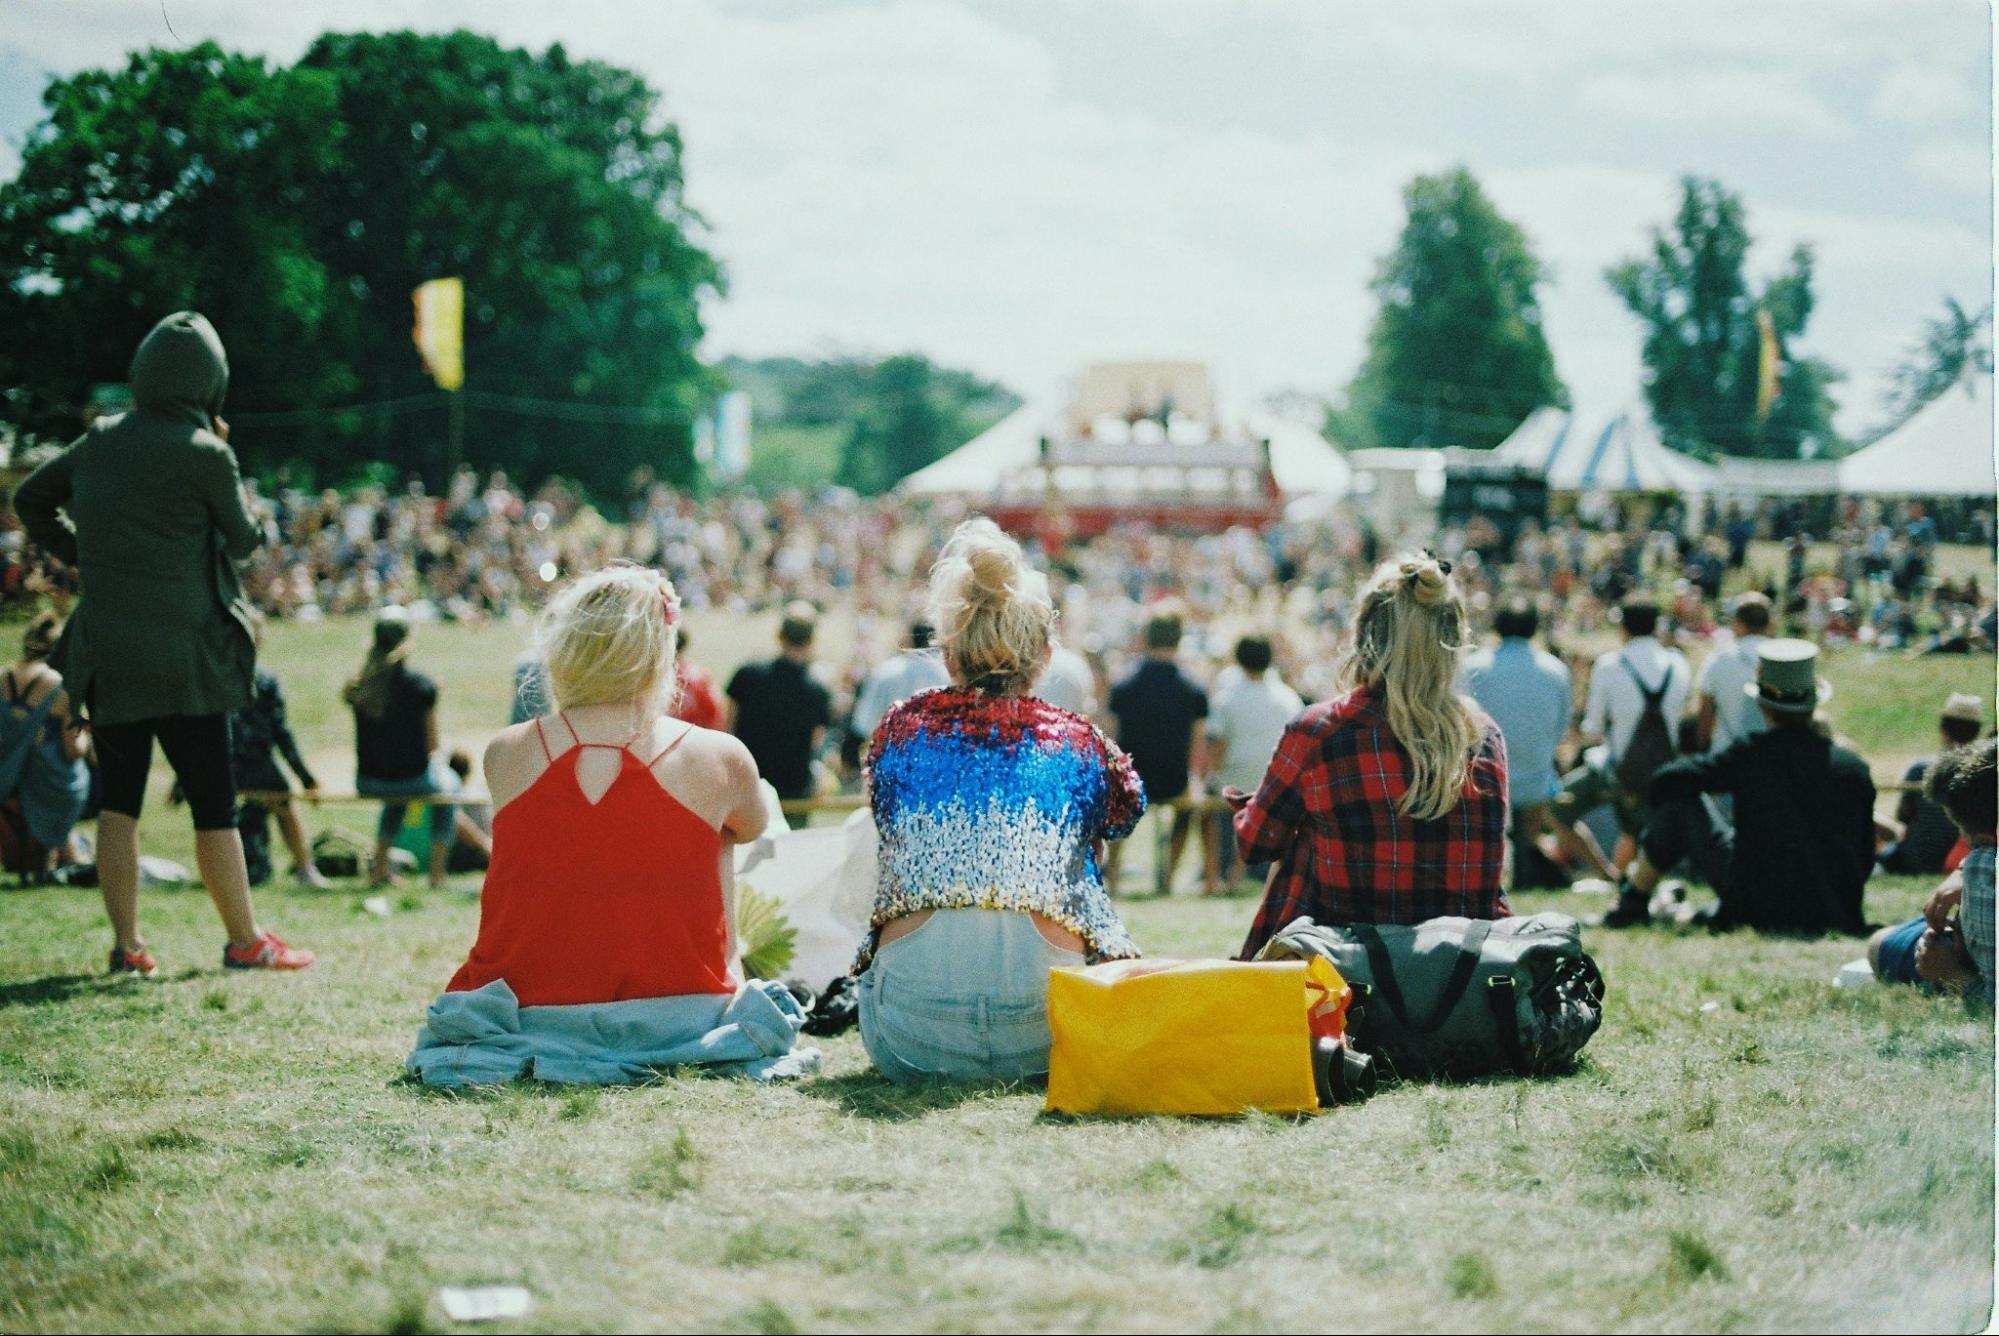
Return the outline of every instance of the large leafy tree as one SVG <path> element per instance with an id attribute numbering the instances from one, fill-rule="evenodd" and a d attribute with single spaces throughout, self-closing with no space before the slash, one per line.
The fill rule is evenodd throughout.
<path id="1" fill-rule="evenodd" d="M 337 285 L 317 254 L 309 218 L 312 184 L 336 169 L 340 137 L 331 82 L 320 75 L 272 69 L 259 59 L 226 53 L 212 45 L 135 54 L 122 69 L 89 71 L 53 82 L 44 93 L 45 118 L 29 137 L 18 176 L 0 187 L 0 373 L 14 418 L 32 434 L 72 430 L 91 383 L 123 381 L 135 344 L 160 315 L 197 306 L 213 319 L 233 350 L 232 410 L 320 403 L 352 392 L 356 384 L 340 351 L 324 342 Z"/>
<path id="2" fill-rule="evenodd" d="M 1654 229 L 1648 254 L 1607 269 L 1606 282 L 1644 326 L 1642 351 L 1647 399 L 1664 438 L 1676 447 L 1693 452 L 1785 458 L 1836 451 L 1840 443 L 1831 421 L 1835 407 L 1830 391 L 1844 374 L 1823 360 L 1791 352 L 1790 344 L 1802 337 L 1813 309 L 1814 254 L 1809 245 L 1795 245 L 1783 270 L 1756 290 L 1744 271 L 1752 240 L 1742 199 L 1712 179 L 1686 177 L 1676 215 L 1668 226 Z M 1767 315 L 1777 345 L 1780 373 L 1775 399 L 1759 406 L 1759 383 L 1765 352 L 1758 311 Z"/>
<path id="3" fill-rule="evenodd" d="M 1441 174 L 1414 178 L 1403 191 L 1408 218 L 1394 250 L 1381 261 L 1370 290 L 1380 303 L 1364 362 L 1348 391 L 1346 410 L 1330 426 L 1337 436 L 1379 445 L 1497 445 L 1537 406 L 1567 402 L 1541 323 L 1538 289 L 1548 276 L 1521 229 L 1497 211 L 1469 172 L 1460 167 Z"/>
<path id="4" fill-rule="evenodd" d="M 444 466 L 445 413 L 410 343 L 412 288 L 429 278 L 456 274 L 466 282 L 466 457 L 536 478 L 557 471 L 610 490 L 642 464 L 675 481 L 692 479 L 691 417 L 713 384 L 695 358 L 702 295 L 720 287 L 719 267 L 696 243 L 702 223 L 684 202 L 680 136 L 641 77 L 606 64 L 572 60 L 559 45 L 537 55 L 464 33 L 325 35 L 289 70 L 274 71 L 214 48 L 136 56 L 125 71 L 88 73 L 50 88 L 51 116 L 27 147 L 20 183 L 0 194 L 0 285 L 79 343 L 100 333 L 90 314 L 122 303 L 134 311 L 88 378 L 117 379 L 138 331 L 164 310 L 191 304 L 214 314 L 236 362 L 237 441 L 254 463 L 305 455 L 337 474 L 372 459 L 438 476 Z M 98 171 L 180 133 L 203 146 L 196 164 L 175 174 Z M 358 414 L 297 413 L 260 420 L 259 408 L 316 409 L 358 400 L 392 407 Z M 49 399 L 75 393 L 54 356 L 41 359 Z M 108 220 L 80 243 L 63 239 L 78 216 Z"/>

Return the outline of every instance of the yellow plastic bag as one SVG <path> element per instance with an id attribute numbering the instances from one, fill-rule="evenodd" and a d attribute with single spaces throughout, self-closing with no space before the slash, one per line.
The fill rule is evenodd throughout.
<path id="1" fill-rule="evenodd" d="M 1050 970 L 1048 1014 L 1052 1040 L 1046 1110 L 1068 1114 L 1127 1115 L 1164 1114 L 1227 1116 L 1254 1110 L 1283 1114 L 1318 1110 L 1311 1056 L 1315 1013 L 1322 1033 L 1337 1032 L 1350 991 L 1330 962 L 1316 957 L 1306 961 L 1263 962 L 1130 960 Z"/>

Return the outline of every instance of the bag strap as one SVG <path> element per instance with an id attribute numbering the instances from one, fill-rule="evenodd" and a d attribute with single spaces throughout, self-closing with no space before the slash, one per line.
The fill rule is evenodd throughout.
<path id="1" fill-rule="evenodd" d="M 1412 1020 L 1407 1013 L 1406 1002 L 1394 974 L 1394 962 L 1376 926 L 1369 924 L 1354 924 L 1349 928 L 1360 940 L 1367 953 L 1374 984 L 1399 1022 L 1406 1028 L 1419 1033 L 1431 1033 L 1441 1027 L 1459 1005 L 1475 974 L 1485 942 L 1492 929 L 1492 921 L 1474 919 L 1458 946 L 1458 957 L 1430 1015 L 1421 1021 Z"/>
<path id="2" fill-rule="evenodd" d="M 1532 1075 L 1519 1034 L 1517 984 L 1515 977 L 1508 971 L 1488 976 L 1486 992 L 1501 1047 L 1513 1072 L 1522 1077 Z"/>
<path id="3" fill-rule="evenodd" d="M 1673 680 L 1673 664 L 1668 661 L 1659 687 L 1655 690 L 1647 686 L 1629 660 L 1620 654 L 1617 660 L 1638 688 L 1646 706 L 1651 709 L 1660 709 Z"/>

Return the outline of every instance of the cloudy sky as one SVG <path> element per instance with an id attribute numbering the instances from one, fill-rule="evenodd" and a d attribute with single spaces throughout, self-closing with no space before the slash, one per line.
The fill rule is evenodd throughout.
<path id="1" fill-rule="evenodd" d="M 1638 396 L 1637 327 L 1603 288 L 1603 266 L 1643 248 L 1648 226 L 1669 216 L 1681 173 L 1713 174 L 1745 196 L 1764 273 L 1802 239 L 1819 248 L 1819 308 L 1803 347 L 1848 369 L 1840 425 L 1857 432 L 1876 418 L 1883 373 L 1948 294 L 1980 306 L 1992 290 L 1990 10 L 1981 0 L 1726 0 L 1481 0 L 1312 3 L 1307 0 L 400 0 L 6 0 L 0 17 L 0 178 L 12 172 L 45 75 L 114 60 L 126 48 L 210 39 L 290 60 L 321 29 L 472 26 L 535 48 L 551 42 L 640 69 L 661 89 L 686 138 L 689 192 L 731 274 L 732 294 L 710 311 L 709 353 L 920 350 L 1036 391 L 1094 359 L 1157 355 L 1205 358 L 1235 405 L 1280 389 L 1331 392 L 1356 369 L 1372 311 L 1364 284 L 1401 223 L 1399 188 L 1413 174 L 1465 162 L 1528 233 L 1555 276 L 1544 300 L 1558 368 L 1583 406 L 1620 407 Z"/>

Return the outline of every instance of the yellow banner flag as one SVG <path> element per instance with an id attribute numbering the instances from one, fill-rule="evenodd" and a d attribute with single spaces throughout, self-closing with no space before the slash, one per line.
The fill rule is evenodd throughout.
<path id="1" fill-rule="evenodd" d="M 1781 372 L 1781 354 L 1773 321 L 1767 309 L 1759 307 L 1756 313 L 1756 322 L 1759 342 L 1756 393 L 1756 414 L 1759 421 L 1767 418 L 1778 392 Z"/>
<path id="2" fill-rule="evenodd" d="M 414 342 L 427 369 L 439 387 L 447 391 L 457 391 L 463 385 L 463 315 L 464 295 L 462 279 L 455 276 L 430 280 L 417 287 L 413 293 L 415 311 Z"/>

